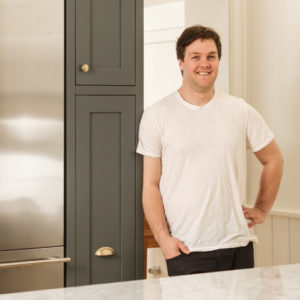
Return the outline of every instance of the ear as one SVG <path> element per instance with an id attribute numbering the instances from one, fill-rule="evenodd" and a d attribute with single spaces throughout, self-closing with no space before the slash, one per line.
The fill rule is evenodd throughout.
<path id="1" fill-rule="evenodd" d="M 182 72 L 184 68 L 184 62 L 182 60 L 178 60 L 179 67 Z"/>

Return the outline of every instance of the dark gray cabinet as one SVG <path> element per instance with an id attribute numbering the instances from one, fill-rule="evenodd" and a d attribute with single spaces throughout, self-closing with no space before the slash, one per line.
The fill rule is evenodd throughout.
<path id="1" fill-rule="evenodd" d="M 76 222 L 80 225 L 76 231 L 77 251 L 78 258 L 77 263 L 78 273 L 76 277 L 77 284 L 101 283 L 114 281 L 127 280 L 135 278 L 135 254 L 135 204 L 135 96 L 76 96 L 76 175 L 76 191 L 77 196 L 76 209 Z M 106 246 L 112 247 L 115 251 L 114 256 L 95 256 L 96 249 Z"/>
<path id="2" fill-rule="evenodd" d="M 135 58 L 136 54 L 135 47 L 135 26 L 136 22 L 135 13 L 135 0 L 76 0 L 76 85 L 135 85 Z M 82 72 L 82 66 L 86 64 L 89 68 L 88 72 Z"/>
<path id="3" fill-rule="evenodd" d="M 71 257 L 71 262 L 66 265 L 66 286 L 80 285 L 138 279 L 143 278 L 143 217 L 141 199 L 142 175 L 142 158 L 135 153 L 139 123 L 143 108 L 143 0 L 66 0 L 66 210 L 66 236 L 66 255 Z M 108 246 L 114 249 L 114 256 L 95 256 L 97 249 Z M 80 68 L 84 64 L 90 65 L 86 73 Z"/>

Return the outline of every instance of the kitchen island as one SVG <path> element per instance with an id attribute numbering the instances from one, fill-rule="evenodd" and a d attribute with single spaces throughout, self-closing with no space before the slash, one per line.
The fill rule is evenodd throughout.
<path id="1" fill-rule="evenodd" d="M 109 299 L 136 300 L 140 299 L 149 300 L 202 299 L 208 300 L 213 299 L 235 299 L 296 299 L 300 299 L 300 264 L 278 266 L 240 270 L 211 273 L 180 276 L 155 279 L 142 280 L 103 284 L 38 291 L 30 292 L 7 294 L 0 295 L 0 299 L 14 300 L 41 299 L 65 300 L 66 299 L 74 300 L 91 299 Z"/>

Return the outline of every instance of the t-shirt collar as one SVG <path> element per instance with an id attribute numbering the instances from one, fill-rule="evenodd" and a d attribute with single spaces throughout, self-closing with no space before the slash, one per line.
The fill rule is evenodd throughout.
<path id="1" fill-rule="evenodd" d="M 186 107 L 193 110 L 199 110 L 201 111 L 206 109 L 212 105 L 215 102 L 216 98 L 217 92 L 215 89 L 214 94 L 210 101 L 205 104 L 201 106 L 195 105 L 190 103 L 183 99 L 178 90 L 176 90 L 175 95 L 179 102 Z"/>

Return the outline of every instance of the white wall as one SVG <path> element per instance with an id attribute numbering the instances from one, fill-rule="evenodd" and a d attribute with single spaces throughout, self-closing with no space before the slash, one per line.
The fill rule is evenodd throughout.
<path id="1" fill-rule="evenodd" d="M 248 47 L 248 60 L 249 64 L 248 75 L 248 91 L 250 103 L 261 113 L 275 134 L 276 139 L 282 150 L 285 161 L 284 177 L 274 209 L 280 211 L 300 212 L 300 136 L 299 132 L 300 126 L 300 66 L 300 16 L 300 0 L 248 0 L 248 30 L 249 34 Z M 249 196 L 252 202 L 255 198 L 258 187 L 259 176 L 261 168 L 254 157 L 251 161 L 251 167 Z"/>
<path id="2" fill-rule="evenodd" d="M 176 41 L 184 28 L 184 1 L 177 1 L 171 2 L 167 0 L 164 5 L 160 3 L 164 1 L 147 2 L 144 11 L 144 106 L 145 108 L 170 93 L 179 88 L 181 84 L 181 74 L 178 65 L 176 55 Z"/>
<path id="3" fill-rule="evenodd" d="M 222 48 L 222 55 L 221 59 L 220 64 L 219 74 L 215 85 L 217 89 L 225 92 L 229 92 L 229 15 L 228 13 L 229 9 L 229 5 L 228 0 L 185 0 L 185 26 L 202 25 L 211 27 L 217 31 L 221 38 Z"/>
<path id="4" fill-rule="evenodd" d="M 222 43 L 222 56 L 220 66 L 219 75 L 216 84 L 216 88 L 226 92 L 229 90 L 229 54 L 228 47 L 229 43 L 228 6 L 228 0 L 144 0 L 144 34 L 145 38 L 144 49 L 144 98 L 145 108 L 180 87 L 182 78 L 178 66 L 176 55 L 176 43 L 177 39 L 185 28 L 192 25 L 199 24 L 212 27 L 220 34 Z"/>

